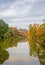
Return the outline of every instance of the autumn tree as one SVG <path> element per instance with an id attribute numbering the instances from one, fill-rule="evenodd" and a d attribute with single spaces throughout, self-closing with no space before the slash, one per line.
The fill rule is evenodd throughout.
<path id="1" fill-rule="evenodd" d="M 44 23 L 40 25 L 38 24 L 33 24 L 32 26 L 32 23 L 29 27 L 29 32 L 28 39 L 30 40 L 28 40 L 30 48 L 30 55 L 37 56 L 39 60 L 41 65 L 45 65 L 45 23 Z"/>

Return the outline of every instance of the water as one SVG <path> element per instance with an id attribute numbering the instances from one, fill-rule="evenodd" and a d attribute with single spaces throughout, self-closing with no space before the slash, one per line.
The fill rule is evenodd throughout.
<path id="1" fill-rule="evenodd" d="M 6 50 L 9 54 L 8 60 L 7 58 L 2 64 L 3 65 L 40 65 L 39 59 L 37 57 L 31 56 L 30 56 L 29 52 L 30 54 L 30 47 L 28 43 L 29 42 L 25 42 L 21 41 L 23 42 L 18 42 L 16 47 L 14 43 L 14 46 L 10 46 L 9 48 L 6 48 Z"/>

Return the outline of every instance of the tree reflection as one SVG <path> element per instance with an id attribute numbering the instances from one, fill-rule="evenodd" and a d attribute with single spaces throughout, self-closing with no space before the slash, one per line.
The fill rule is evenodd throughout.
<path id="1" fill-rule="evenodd" d="M 16 47 L 19 41 L 20 42 L 24 40 L 25 39 L 21 39 L 21 40 L 17 38 L 10 38 L 6 39 L 2 41 L 0 41 L 0 64 L 3 64 L 5 60 L 7 60 L 9 58 L 9 54 L 8 51 L 4 50 L 11 47 L 13 47 L 15 46 Z"/>
<path id="2" fill-rule="evenodd" d="M 30 55 L 33 56 L 31 55 L 36 56 L 37 56 L 40 62 L 40 65 L 45 65 L 45 50 L 43 46 L 38 44 L 39 43 L 35 44 L 32 44 L 34 45 L 29 44 L 30 48 Z"/>
<path id="3" fill-rule="evenodd" d="M 15 39 L 11 38 L 9 39 L 10 38 L 3 40 L 5 41 L 0 41 L 0 64 L 3 64 L 5 60 L 7 60 L 9 58 L 9 54 L 8 51 L 4 50 L 6 49 L 14 46 L 17 46 L 18 40 L 19 39 Z"/>
<path id="4" fill-rule="evenodd" d="M 21 39 L 15 38 L 7 38 L 9 39 L 5 39 L 2 43 L 2 41 L 0 42 L 0 46 L 5 49 L 7 48 L 14 47 L 14 46 L 17 47 L 18 42 L 22 41 L 24 39 L 19 40 Z"/>
<path id="5" fill-rule="evenodd" d="M 0 48 L 0 64 L 3 64 L 5 60 L 7 60 L 9 58 L 9 54 L 8 51 L 4 50 L 5 49 Z"/>
<path id="6" fill-rule="evenodd" d="M 28 38 L 30 49 L 30 54 L 38 57 L 41 65 L 45 65 L 45 23 L 44 23 L 40 25 L 38 24 L 31 24 L 29 27 Z"/>

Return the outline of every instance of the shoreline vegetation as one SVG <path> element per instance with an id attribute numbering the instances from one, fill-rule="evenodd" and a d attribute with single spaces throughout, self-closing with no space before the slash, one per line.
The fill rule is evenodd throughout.
<path id="1" fill-rule="evenodd" d="M 32 25 L 31 23 L 29 27 L 29 30 L 26 29 L 18 29 L 16 27 L 14 28 L 13 27 L 9 27 L 7 23 L 5 23 L 5 21 L 2 20 L 2 19 L 0 19 L 0 49 L 1 51 L 0 51 L 0 64 L 2 64 L 6 59 L 8 59 L 9 56 L 8 52 L 5 49 L 9 48 L 10 47 L 16 46 L 17 47 L 18 42 L 27 41 L 29 42 L 29 49 L 30 49 L 30 53 L 29 53 L 31 56 L 37 56 L 39 59 L 41 65 L 45 65 L 45 62 L 44 61 L 45 61 L 45 22 L 40 25 L 39 24 L 34 24 Z M 3 55 L 3 52 L 4 52 L 4 55 Z M 6 54 L 6 57 L 5 57 Z M 4 56 L 4 57 L 3 57 Z M 7 56 L 8 56 L 8 57 Z"/>
<path id="2" fill-rule="evenodd" d="M 38 58 L 40 62 L 40 65 L 45 65 L 45 23 L 44 23 L 40 25 L 38 24 L 36 24 L 32 25 L 32 23 L 29 27 L 28 36 L 28 40 L 30 49 L 30 53 L 28 53 L 32 56 L 34 56 Z"/>
<path id="3" fill-rule="evenodd" d="M 25 29 L 17 29 L 17 27 L 9 27 L 9 26 L 6 22 L 5 24 L 5 20 L 4 22 L 1 18 L 0 21 L 0 43 L 2 40 L 2 42 L 7 39 L 12 39 L 13 41 L 13 39 L 17 40 L 15 39 L 20 40 L 26 40 L 31 44 L 29 45 L 37 43 L 41 45 L 45 48 L 45 22 L 42 24 L 41 25 L 37 24 L 30 24 L 29 26 L 29 30 Z"/>
<path id="4" fill-rule="evenodd" d="M 9 27 L 7 23 L 6 23 L 2 20 L 0 18 L 0 41 L 4 39 L 5 38 L 21 38 L 19 39 L 23 38 L 22 39 L 26 37 L 26 35 L 25 35 L 27 30 L 25 29 L 17 29 L 16 27 L 12 28 L 14 27 Z"/>

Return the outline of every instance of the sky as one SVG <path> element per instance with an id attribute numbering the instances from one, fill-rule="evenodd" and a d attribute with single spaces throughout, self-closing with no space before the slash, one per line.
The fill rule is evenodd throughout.
<path id="1" fill-rule="evenodd" d="M 8 22 L 9 26 L 20 28 L 28 29 L 26 28 L 28 28 L 30 24 L 39 23 L 40 25 L 43 21 L 41 20 L 45 19 L 45 0 L 0 0 L 0 19 L 3 19 L 7 24 Z"/>

